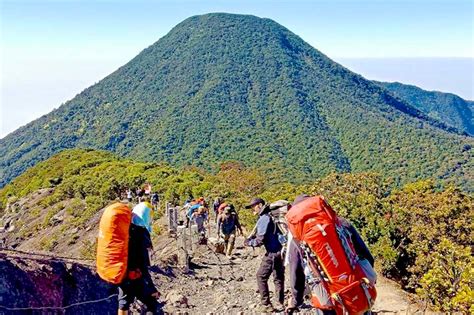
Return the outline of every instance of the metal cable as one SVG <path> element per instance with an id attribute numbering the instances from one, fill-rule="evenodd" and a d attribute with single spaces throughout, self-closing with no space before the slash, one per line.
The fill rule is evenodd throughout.
<path id="1" fill-rule="evenodd" d="M 118 296 L 118 294 L 113 294 L 105 298 L 74 303 L 66 306 L 57 306 L 35 307 L 8 307 L 1 305 L 0 304 L 0 309 L 2 309 L 10 311 L 16 311 L 37 310 L 65 310 L 72 307 L 89 304 L 101 302 L 108 300 L 114 297 Z"/>

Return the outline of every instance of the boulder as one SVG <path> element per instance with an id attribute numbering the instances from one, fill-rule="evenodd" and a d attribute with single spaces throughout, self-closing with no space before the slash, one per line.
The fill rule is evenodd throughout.
<path id="1" fill-rule="evenodd" d="M 168 292 L 166 296 L 166 301 L 171 304 L 175 306 L 184 307 L 188 307 L 188 301 L 187 297 L 176 290 L 171 290 L 173 291 Z"/>

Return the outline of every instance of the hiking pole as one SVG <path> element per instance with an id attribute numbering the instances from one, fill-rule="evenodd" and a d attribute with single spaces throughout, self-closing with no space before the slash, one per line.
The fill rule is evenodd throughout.
<path id="1" fill-rule="evenodd" d="M 257 226 L 256 224 L 252 230 L 252 232 L 248 235 L 247 239 L 249 239 L 254 238 L 257 232 Z"/>
<path id="2" fill-rule="evenodd" d="M 257 226 L 256 224 L 252 230 L 252 232 L 248 235 L 247 239 L 250 239 L 254 238 L 257 232 Z M 252 245 L 252 256 L 255 256 L 255 249 Z"/>
<path id="3" fill-rule="evenodd" d="M 208 229 L 208 237 L 211 237 L 211 226 L 209 218 L 207 221 Z"/>

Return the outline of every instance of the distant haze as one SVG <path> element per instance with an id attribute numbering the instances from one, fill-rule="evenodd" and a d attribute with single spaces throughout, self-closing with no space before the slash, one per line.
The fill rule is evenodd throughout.
<path id="1" fill-rule="evenodd" d="M 389 82 L 397 82 L 414 85 L 429 91 L 433 90 L 452 93 L 468 100 L 474 100 L 474 81 L 473 77 L 474 73 L 474 58 L 336 58 L 335 60 L 349 69 L 364 76 L 368 79 Z"/>
<path id="2" fill-rule="evenodd" d="M 1 85 L 0 114 L 0 138 L 35 119 L 36 119 L 58 107 L 63 103 L 71 99 L 78 93 L 102 79 L 129 60 L 119 60 L 99 61 L 95 60 L 85 61 L 66 60 L 44 61 L 32 61 L 19 64 L 4 64 L 4 72 L 9 80 L 3 80 Z"/>

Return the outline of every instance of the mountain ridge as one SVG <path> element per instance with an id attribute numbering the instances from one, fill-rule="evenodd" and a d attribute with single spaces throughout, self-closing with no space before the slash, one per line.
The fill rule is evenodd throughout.
<path id="1" fill-rule="evenodd" d="M 386 89 L 396 97 L 425 113 L 433 119 L 443 122 L 448 126 L 451 126 L 470 136 L 474 136 L 474 118 L 473 114 L 474 108 L 474 102 L 462 98 L 455 94 L 436 91 L 429 91 L 413 85 L 405 84 L 398 82 L 386 82 L 372 81 Z"/>

